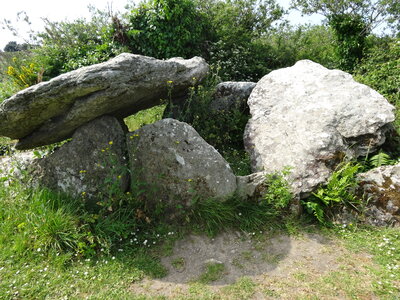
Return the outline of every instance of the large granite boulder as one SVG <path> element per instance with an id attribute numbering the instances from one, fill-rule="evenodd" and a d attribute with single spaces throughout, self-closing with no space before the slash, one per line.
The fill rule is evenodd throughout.
<path id="1" fill-rule="evenodd" d="M 16 149 L 27 149 L 60 141 L 72 136 L 75 129 L 87 122 L 105 114 L 114 116 L 120 119 L 139 111 L 160 104 L 161 100 L 170 97 L 179 99 L 185 97 L 188 87 L 195 85 L 207 75 L 208 66 L 204 59 L 197 57 L 187 60 L 176 58 L 161 60 L 144 56 L 124 53 L 106 62 L 82 68 L 59 76 L 47 82 L 43 82 L 19 92 L 0 104 L 0 136 L 6 136 L 20 141 L 16 144 Z"/>
<path id="2" fill-rule="evenodd" d="M 89 203 L 102 199 L 106 200 L 113 195 L 126 191 L 129 183 L 128 166 L 128 161 L 125 138 L 125 133 L 117 119 L 110 116 L 102 116 L 82 126 L 76 131 L 72 137 L 72 141 L 66 143 L 52 153 L 41 159 L 35 160 L 32 165 L 32 174 L 36 182 L 41 185 L 57 191 L 60 191 L 76 197 L 82 197 Z"/>
<path id="3" fill-rule="evenodd" d="M 290 179 L 294 194 L 306 195 L 320 184 L 325 182 L 338 162 L 345 156 L 352 158 L 371 152 L 385 141 L 385 133 L 394 119 L 394 107 L 388 103 L 386 99 L 375 91 L 365 85 L 355 82 L 350 74 L 337 70 L 329 70 L 320 65 L 308 60 L 298 61 L 293 67 L 273 71 L 262 78 L 252 92 L 248 101 L 251 117 L 246 127 L 244 137 L 245 146 L 251 158 L 252 167 L 254 171 L 265 171 L 269 173 L 282 170 L 286 166 L 291 167 Z"/>
<path id="4" fill-rule="evenodd" d="M 367 204 L 366 209 L 364 213 L 366 217 L 366 222 L 372 225 L 382 226 L 393 225 L 400 226 L 400 164 L 395 165 L 384 166 L 376 168 L 364 173 L 358 174 L 359 188 L 358 190 L 359 196 L 363 197 Z"/>
<path id="5" fill-rule="evenodd" d="M 227 162 L 212 146 L 205 142 L 193 128 L 187 124 L 173 119 L 164 119 L 151 125 L 147 125 L 127 135 L 127 140 L 132 181 L 131 188 L 140 187 L 144 192 L 144 196 L 150 205 L 156 205 L 159 201 L 173 209 L 178 205 L 189 207 L 194 199 L 202 199 L 210 197 L 223 200 L 232 195 L 236 189 L 236 178 Z"/>

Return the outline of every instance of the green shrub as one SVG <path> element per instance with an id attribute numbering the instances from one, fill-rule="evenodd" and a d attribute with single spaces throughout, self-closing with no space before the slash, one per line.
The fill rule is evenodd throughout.
<path id="1" fill-rule="evenodd" d="M 364 55 L 364 51 L 366 46 L 366 38 L 369 33 L 369 29 L 366 23 L 364 16 L 358 15 L 353 13 L 349 14 L 339 13 L 341 14 L 333 14 L 328 16 L 328 23 L 333 30 L 337 45 L 336 50 L 339 61 L 339 68 L 352 73 L 356 66 L 360 62 Z"/>
<path id="2" fill-rule="evenodd" d="M 104 13 L 98 12 L 92 14 L 92 18 L 89 22 L 84 19 L 78 19 L 71 22 L 64 21 L 60 22 L 53 22 L 45 19 L 45 31 L 37 35 L 42 41 L 42 45 L 33 50 L 36 63 L 44 68 L 44 75 L 45 81 L 60 74 L 86 66 L 106 61 L 120 53 L 124 50 L 114 43 L 112 36 L 111 21 L 109 16 Z"/>
<path id="3" fill-rule="evenodd" d="M 14 56 L 11 63 L 7 69 L 7 75 L 12 78 L 15 84 L 21 88 L 26 88 L 39 82 L 42 73 L 39 67 L 34 63 L 29 61 L 29 57 L 19 58 Z"/>
<path id="4" fill-rule="evenodd" d="M 128 46 L 131 52 L 159 58 L 169 58 L 177 56 L 187 58 L 197 55 L 202 55 L 205 51 L 207 37 L 210 30 L 207 20 L 204 14 L 196 8 L 196 2 L 191 0 L 153 0 L 149 1 L 141 1 L 128 15 L 128 24 L 121 28 L 118 20 L 114 20 L 114 33 L 118 33 L 118 29 L 127 31 L 120 34 L 126 36 L 126 40 L 119 39 L 120 44 L 124 46 Z"/>
<path id="5" fill-rule="evenodd" d="M 399 67 L 400 63 L 400 38 L 395 38 L 393 39 L 387 38 L 376 42 L 376 44 L 368 53 L 356 70 L 356 74 L 355 78 L 359 81 L 371 87 L 376 90 L 388 99 L 390 103 L 396 107 L 396 118 L 395 125 L 398 132 L 400 133 L 400 71 Z"/>

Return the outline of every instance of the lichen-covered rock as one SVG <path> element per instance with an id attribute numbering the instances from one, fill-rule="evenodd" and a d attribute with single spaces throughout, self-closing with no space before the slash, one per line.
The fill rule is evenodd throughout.
<path id="1" fill-rule="evenodd" d="M 255 87 L 256 83 L 250 82 L 229 82 L 231 81 L 219 83 L 216 87 L 206 111 L 209 111 L 214 114 L 221 113 L 229 114 L 235 110 L 242 112 L 247 115 L 249 114 L 248 110 L 247 101 L 253 88 Z M 188 115 L 188 109 L 191 116 L 190 111 L 197 103 L 191 103 L 177 99 L 170 99 L 173 100 L 169 103 L 164 111 L 163 118 L 170 118 L 181 119 L 183 115 Z"/>
<path id="2" fill-rule="evenodd" d="M 395 165 L 379 167 L 358 175 L 359 185 L 358 194 L 363 197 L 367 204 L 367 207 L 365 213 L 367 223 L 371 225 L 381 226 L 394 225 L 400 226 L 400 164 Z"/>
<path id="3" fill-rule="evenodd" d="M 173 119 L 164 119 L 153 124 L 145 126 L 127 136 L 127 140 L 132 180 L 132 188 L 144 186 L 146 200 L 153 205 L 159 201 L 173 208 L 179 205 L 189 207 L 194 199 L 214 198 L 223 200 L 232 195 L 236 189 L 236 178 L 227 162 L 212 146 L 205 142 L 193 128 L 187 124 Z"/>
<path id="4" fill-rule="evenodd" d="M 231 111 L 235 109 L 242 111 L 248 110 L 247 101 L 252 91 L 257 84 L 253 82 L 233 82 L 232 81 L 219 83 L 216 87 L 216 90 L 211 103 L 211 109 L 215 111 Z"/>
<path id="5" fill-rule="evenodd" d="M 129 182 L 125 134 L 119 122 L 116 118 L 109 116 L 102 116 L 80 127 L 74 134 L 71 141 L 64 144 L 53 153 L 45 157 L 34 162 L 33 176 L 40 185 L 48 188 L 66 193 L 72 196 L 86 198 L 88 203 L 100 199 L 107 200 L 108 197 L 114 194 L 127 191 Z"/>
<path id="6" fill-rule="evenodd" d="M 20 141 L 16 144 L 16 149 L 28 149 L 60 141 L 70 137 L 76 129 L 85 123 L 103 115 L 112 115 L 120 119 L 128 116 L 138 111 L 157 105 L 168 97 L 179 98 L 185 97 L 188 87 L 193 86 L 206 76 L 209 67 L 203 58 L 197 57 L 187 60 L 176 58 L 161 60 L 144 56 L 124 53 L 106 62 L 82 68 L 61 75 L 47 82 L 43 82 L 21 91 L 0 104 L 0 136 L 6 136 Z"/>
<path id="7" fill-rule="evenodd" d="M 289 179 L 294 193 L 305 195 L 314 190 L 320 183 L 325 183 L 336 165 L 345 156 L 350 158 L 363 155 L 375 149 L 385 141 L 385 134 L 394 118 L 394 107 L 388 103 L 385 98 L 370 88 L 354 81 L 350 74 L 337 70 L 329 70 L 320 65 L 308 60 L 298 61 L 293 67 L 273 71 L 262 78 L 252 92 L 248 101 L 251 117 L 246 127 L 244 139 L 246 149 L 250 155 L 252 166 L 254 172 L 265 171 L 269 173 L 282 170 L 286 166 L 292 167 Z"/>

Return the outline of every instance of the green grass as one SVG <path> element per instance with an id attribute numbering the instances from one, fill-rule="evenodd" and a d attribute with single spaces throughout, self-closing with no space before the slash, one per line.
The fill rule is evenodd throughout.
<path id="1" fill-rule="evenodd" d="M 209 284 L 222 278 L 225 270 L 225 268 L 224 264 L 220 263 L 208 263 L 206 266 L 206 270 L 199 277 L 197 281 L 200 283 L 205 284 Z"/>
<path id="2" fill-rule="evenodd" d="M 374 292 L 383 299 L 395 299 L 394 295 L 400 296 L 400 232 L 399 228 L 357 228 L 353 226 L 349 228 L 347 227 L 339 230 L 339 234 L 344 240 L 348 248 L 355 252 L 367 252 L 373 255 L 374 260 L 378 265 L 369 271 L 379 279 L 374 282 Z"/>
<path id="3" fill-rule="evenodd" d="M 16 183 L 10 187 L 0 186 L 0 279 L 0 294 L 5 299 L 61 299 L 65 297 L 76 299 L 88 298 L 93 299 L 155 299 L 157 298 L 136 295 L 131 289 L 134 282 L 140 282 L 144 277 L 157 278 L 165 276 L 167 272 L 160 262 L 160 256 L 168 254 L 179 229 L 155 219 L 154 224 L 136 224 L 136 229 L 132 232 L 132 227 L 116 225 L 120 221 L 128 222 L 124 214 L 110 215 L 110 222 L 100 225 L 94 215 L 84 210 L 78 201 L 46 190 L 26 190 L 23 185 Z M 292 233 L 296 236 L 310 232 L 318 232 L 333 240 L 342 241 L 349 251 L 354 254 L 368 252 L 373 256 L 374 264 L 367 264 L 363 272 L 353 270 L 352 264 L 362 264 L 351 257 L 345 257 L 341 269 L 334 270 L 321 277 L 313 277 L 312 271 L 302 269 L 294 273 L 287 281 L 277 282 L 269 280 L 264 283 L 256 282 L 247 277 L 239 278 L 236 282 L 217 291 L 208 289 L 207 285 L 223 278 L 225 269 L 223 264 L 208 264 L 202 275 L 182 295 L 178 295 L 175 299 L 250 299 L 256 292 L 284 299 L 287 292 L 293 289 L 294 284 L 303 287 L 303 291 L 293 291 L 293 299 L 309 299 L 314 294 L 321 298 L 342 295 L 349 299 L 360 299 L 372 293 L 380 299 L 396 299 L 400 294 L 400 234 L 397 228 L 361 228 L 353 227 L 326 229 L 315 225 L 311 226 L 295 219 L 288 219 L 280 224 L 269 222 L 260 227 L 267 231 L 272 226 L 275 233 Z M 114 223 L 115 228 L 108 232 L 100 231 L 94 224 L 101 228 L 110 227 Z M 178 258 L 175 263 L 179 269 L 186 263 Z M 241 217 L 252 223 L 250 211 Z M 242 253 L 245 259 L 252 260 L 249 253 Z M 212 215 L 214 208 L 209 205 L 207 213 Z M 212 222 L 207 226 L 221 226 L 218 222 Z M 233 223 L 223 228 L 234 228 Z M 275 261 L 274 257 L 266 257 L 267 260 Z M 101 240 L 108 240 L 102 245 Z M 109 236 L 116 235 L 116 239 Z"/>

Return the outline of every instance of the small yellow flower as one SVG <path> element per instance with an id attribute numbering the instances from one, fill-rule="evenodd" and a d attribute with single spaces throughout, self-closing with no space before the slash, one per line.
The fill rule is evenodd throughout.
<path id="1" fill-rule="evenodd" d="M 80 170 L 80 173 L 86 173 L 88 171 L 84 170 Z"/>
<path id="2" fill-rule="evenodd" d="M 175 141 L 176 145 L 177 144 L 181 143 L 179 141 Z"/>
<path id="3" fill-rule="evenodd" d="M 109 141 L 109 145 L 113 145 L 113 141 Z"/>
<path id="4" fill-rule="evenodd" d="M 7 72 L 7 74 L 11 76 L 15 73 L 15 69 L 11 66 L 9 66 Z"/>
<path id="5" fill-rule="evenodd" d="M 186 181 L 191 182 L 193 181 L 193 179 L 189 179 Z"/>
<path id="6" fill-rule="evenodd" d="M 101 149 L 101 152 L 105 152 L 105 149 Z"/>
<path id="7" fill-rule="evenodd" d="M 86 192 L 82 192 L 81 195 L 84 196 L 86 195 Z"/>
<path id="8" fill-rule="evenodd" d="M 123 177 L 120 175 L 116 177 L 119 179 L 121 179 Z"/>
<path id="9" fill-rule="evenodd" d="M 172 84 L 174 82 L 170 80 L 166 82 L 169 84 Z"/>

